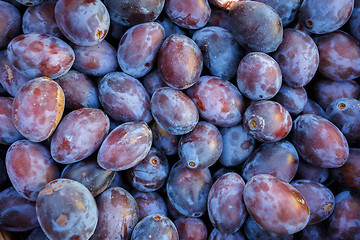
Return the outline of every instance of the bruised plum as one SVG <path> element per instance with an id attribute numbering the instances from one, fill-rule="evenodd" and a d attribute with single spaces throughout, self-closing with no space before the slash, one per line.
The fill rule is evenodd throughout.
<path id="1" fill-rule="evenodd" d="M 82 240 L 89 239 L 94 232 L 98 221 L 98 211 L 95 200 L 89 190 L 83 185 L 73 180 L 67 179 L 57 179 L 47 184 L 43 190 L 40 193 L 36 202 L 36 212 L 41 227 L 45 234 L 51 239 L 75 239 Z"/>
<path id="2" fill-rule="evenodd" d="M 150 129 L 146 123 L 142 122 L 128 122 L 118 126 L 106 137 L 101 146 L 98 153 L 97 158 L 98 163 L 103 169 L 114 171 L 118 171 L 128 169 L 134 166 L 144 159 L 147 155 L 150 150 L 152 142 L 152 133 Z"/>
<path id="3" fill-rule="evenodd" d="M 306 226 L 309 221 L 310 215 L 309 208 L 305 200 L 301 195 L 298 190 L 285 181 L 267 174 L 259 174 L 254 176 L 246 183 L 243 195 L 246 207 L 249 213 L 255 220 L 260 225 L 267 230 L 279 234 L 292 234 L 301 230 Z"/>
<path id="4" fill-rule="evenodd" d="M 12 115 L 13 121 L 15 126 L 22 135 L 33 142 L 40 142 L 48 138 L 52 134 L 59 123 L 63 114 L 65 102 L 63 90 L 61 88 L 56 82 L 46 77 L 39 77 L 41 78 L 36 78 L 24 84 L 17 94 L 14 99 Z"/>

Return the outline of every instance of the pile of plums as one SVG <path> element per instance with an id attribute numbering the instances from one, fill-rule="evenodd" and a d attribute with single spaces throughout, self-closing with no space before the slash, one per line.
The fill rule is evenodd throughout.
<path id="1" fill-rule="evenodd" d="M 50 0 L 0 0 L 0 240 L 177 240 L 360 239 L 360 0 Z"/>

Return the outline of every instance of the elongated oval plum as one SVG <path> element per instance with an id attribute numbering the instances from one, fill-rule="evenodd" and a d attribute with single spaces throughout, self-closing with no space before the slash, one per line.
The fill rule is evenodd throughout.
<path id="1" fill-rule="evenodd" d="M 151 192 L 160 189 L 166 182 L 167 177 L 169 172 L 169 164 L 167 159 L 160 151 L 153 147 L 150 150 L 147 156 L 139 163 L 125 172 L 131 185 L 135 188 L 140 191 L 147 192 Z"/>
<path id="2" fill-rule="evenodd" d="M 198 29 L 203 27 L 208 21 L 210 17 L 211 9 L 207 0 L 185 0 L 181 1 L 173 0 L 167 0 L 164 9 L 167 15 L 173 22 L 181 27 L 189 29 Z"/>
<path id="3" fill-rule="evenodd" d="M 57 78 L 69 71 L 73 64 L 75 59 L 75 54 L 71 47 L 61 39 L 47 34 L 33 33 L 26 33 L 18 36 L 11 40 L 7 47 L 7 53 L 10 63 L 22 74 L 27 77 L 32 78 L 46 76 L 50 78 Z"/>
<path id="4" fill-rule="evenodd" d="M 99 219 L 98 224 L 94 233 L 91 238 L 92 240 L 117 239 L 129 239 L 132 231 L 139 219 L 139 216 L 137 204 L 134 198 L 127 191 L 122 188 L 118 187 L 106 189 L 97 199 L 97 206 L 99 213 Z"/>
<path id="5" fill-rule="evenodd" d="M 106 170 L 102 168 L 97 164 L 95 156 L 91 156 L 83 160 L 72 164 L 68 164 L 63 170 L 61 174 L 61 178 L 65 178 L 74 180 L 79 182 L 89 189 L 93 196 L 95 197 L 102 193 L 110 184 L 113 180 L 116 172 Z"/>
<path id="6" fill-rule="evenodd" d="M 230 10 L 230 23 L 231 31 L 238 43 L 248 50 L 267 53 L 275 51 L 281 43 L 283 38 L 283 26 L 280 18 L 273 8 L 263 3 L 255 1 L 241 1 Z"/>
<path id="7" fill-rule="evenodd" d="M 298 154 L 294 146 L 288 141 L 283 140 L 276 142 L 268 143 L 264 143 L 257 148 L 249 157 L 243 165 L 242 168 L 242 175 L 247 182 L 251 177 L 252 177 L 258 174 L 269 174 L 273 176 L 277 177 L 289 183 L 294 177 L 296 173 L 298 168 L 299 160 Z"/>
<path id="8" fill-rule="evenodd" d="M 167 37 L 162 44 L 158 54 L 158 69 L 161 76 L 164 82 L 171 87 L 181 90 L 186 89 L 194 85 L 200 76 L 203 68 L 203 59 L 202 54 L 200 49 L 192 39 L 184 35 L 174 34 Z"/>
<path id="9" fill-rule="evenodd" d="M 123 71 L 132 76 L 136 78 L 143 77 L 153 68 L 157 61 L 155 61 L 162 43 L 165 38 L 165 33 L 163 27 L 159 23 L 153 22 L 149 22 L 134 26 L 125 32 L 120 41 L 119 46 L 117 52 L 117 59 L 120 66 Z"/>
<path id="10" fill-rule="evenodd" d="M 110 16 L 108 11 L 103 2 L 99 0 L 58 0 L 55 7 L 55 19 L 62 33 L 72 42 L 78 45 L 85 46 L 89 46 L 94 45 L 102 41 L 107 35 L 110 25 Z"/>
<path id="11" fill-rule="evenodd" d="M 14 99 L 13 105 L 12 118 L 15 126 L 22 135 L 33 142 L 40 142 L 48 138 L 54 132 L 62 117 L 65 103 L 63 90 L 61 88 L 56 82 L 46 77 L 40 77 L 32 80 L 23 85 L 23 86 L 16 95 Z"/>
<path id="12" fill-rule="evenodd" d="M 212 182 L 211 176 L 210 172 L 208 168 L 202 169 L 190 169 L 184 164 L 179 160 L 172 168 L 170 171 L 166 186 L 167 194 L 169 200 L 176 210 L 182 214 L 189 217 L 200 217 L 205 213 L 206 209 L 207 200 L 210 189 Z"/>
<path id="13" fill-rule="evenodd" d="M 190 168 L 195 169 L 203 169 L 212 166 L 219 158 L 221 154 L 223 147 L 222 137 L 220 131 L 212 124 L 204 121 L 200 121 L 197 125 L 191 132 L 187 134 L 182 136 L 179 142 L 178 151 L 179 156 L 181 161 L 185 164 Z"/>
<path id="14" fill-rule="evenodd" d="M 328 168 L 334 168 L 341 167 L 347 160 L 349 153 L 349 148 L 347 140 L 340 130 L 332 123 L 326 119 L 314 114 L 305 114 L 298 117 L 294 122 L 292 133 L 292 141 L 300 156 L 306 161 L 316 166 Z"/>
<path id="15" fill-rule="evenodd" d="M 35 143 L 28 140 L 19 140 L 12 144 L 9 148 L 6 154 L 6 160 L 5 158 L 7 172 L 10 180 L 15 188 L 21 196 L 31 201 L 36 201 L 38 194 L 45 186 L 49 182 L 59 177 L 59 171 L 55 163 L 51 157 L 49 150 L 46 147 L 39 143 Z"/>
<path id="16" fill-rule="evenodd" d="M 21 29 L 21 16 L 20 12 L 13 4 L 5 2 L 6 1 L 1 1 L 0 4 L 0 22 L 2 23 L 0 27 L 0 49 L 4 49 L 11 40 L 12 39 L 17 36 Z"/>
<path id="17" fill-rule="evenodd" d="M 189 97 L 182 92 L 178 90 L 169 87 L 165 87 L 157 90 L 153 95 L 151 99 L 151 111 L 154 119 L 160 127 L 171 134 L 176 135 L 182 135 L 186 134 L 190 132 L 195 128 L 197 124 L 199 119 L 199 115 L 195 105 Z"/>
<path id="18" fill-rule="evenodd" d="M 176 227 L 172 221 L 168 217 L 158 214 L 153 214 L 155 215 L 150 215 L 146 217 L 142 220 L 136 224 L 131 236 L 131 240 L 140 240 L 147 239 L 151 238 L 159 240 L 179 240 L 179 236 Z"/>
<path id="19" fill-rule="evenodd" d="M 305 200 L 296 188 L 295 188 L 288 183 L 280 179 L 267 174 L 259 174 L 254 176 L 247 182 L 243 195 L 246 207 L 249 213 L 255 220 L 260 225 L 267 230 L 279 234 L 292 234 L 301 230 L 306 226 L 309 221 L 310 215 L 309 208 Z"/>
<path id="20" fill-rule="evenodd" d="M 335 203 L 335 199 L 333 194 L 330 189 L 326 187 L 320 183 L 314 182 L 310 180 L 296 180 L 290 184 L 295 187 L 305 199 L 307 203 L 310 210 L 310 214 L 309 225 L 312 224 L 318 223 L 328 218 L 332 213 L 334 209 Z"/>
<path id="21" fill-rule="evenodd" d="M 0 192 L 0 228 L 3 230 L 18 232 L 31 230 L 39 226 L 39 223 L 37 218 L 35 201 L 33 202 L 22 197 L 13 187 L 10 187 Z"/>
<path id="22" fill-rule="evenodd" d="M 245 183 L 241 176 L 236 173 L 232 172 L 223 175 L 213 184 L 210 190 L 207 202 L 207 207 L 210 220 L 214 227 L 223 232 L 230 233 L 234 233 L 240 229 L 246 218 L 247 214 L 246 208 L 243 199 L 243 194 Z"/>
<path id="23" fill-rule="evenodd" d="M 23 137 L 21 133 L 17 130 L 13 122 L 12 118 L 13 100 L 15 99 L 8 97 L 0 97 L 0 144 L 10 145 L 11 144 L 18 140 L 22 139 Z"/>
<path id="24" fill-rule="evenodd" d="M 94 232 L 98 221 L 98 211 L 95 200 L 89 190 L 85 186 L 74 180 L 61 178 L 48 183 L 40 193 L 36 202 L 36 212 L 41 227 L 45 234 L 51 239 L 75 239 L 82 240 L 89 239 Z"/>
<path id="25" fill-rule="evenodd" d="M 62 120 L 51 138 L 51 144 L 50 148 L 53 159 L 59 163 L 66 164 L 77 162 L 82 160 L 94 153 L 99 148 L 109 131 L 110 123 L 109 118 L 100 109 L 82 108 L 73 111 L 66 115 Z"/>
<path id="26" fill-rule="evenodd" d="M 186 93 L 195 104 L 201 117 L 208 122 L 220 127 L 231 127 L 240 123 L 242 119 L 242 115 L 245 105 L 243 97 L 238 89 L 230 82 L 218 77 L 210 76 L 201 76 L 195 85 L 188 89 Z"/>
<path id="27" fill-rule="evenodd" d="M 247 108 L 244 114 L 243 119 L 244 117 L 243 124 L 244 128 L 251 136 L 260 141 L 265 142 L 275 142 L 280 140 L 286 137 L 290 133 L 292 126 L 292 119 L 288 111 L 280 104 L 276 102 L 268 100 L 264 100 L 255 102 Z"/>
<path id="28" fill-rule="evenodd" d="M 123 72 L 112 72 L 105 75 L 100 81 L 98 86 L 99 92 L 99 99 L 106 112 L 115 120 L 124 122 L 135 121 L 139 121 L 150 122 L 152 118 L 150 110 L 150 98 L 146 90 L 140 81 Z"/>
<path id="29" fill-rule="evenodd" d="M 97 158 L 98 163 L 103 169 L 114 171 L 118 171 L 128 169 L 136 165 L 145 158 L 150 150 L 152 142 L 152 133 L 150 129 L 146 123 L 142 122 L 128 122 L 118 126 L 106 137 L 101 146 L 98 153 Z"/>

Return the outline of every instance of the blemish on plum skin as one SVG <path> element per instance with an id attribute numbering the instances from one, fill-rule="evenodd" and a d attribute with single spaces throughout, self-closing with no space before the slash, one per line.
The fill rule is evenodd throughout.
<path id="1" fill-rule="evenodd" d="M 68 222 L 69 221 L 67 215 L 63 214 L 62 214 L 56 219 L 56 223 L 60 226 L 66 226 L 66 225 Z"/>

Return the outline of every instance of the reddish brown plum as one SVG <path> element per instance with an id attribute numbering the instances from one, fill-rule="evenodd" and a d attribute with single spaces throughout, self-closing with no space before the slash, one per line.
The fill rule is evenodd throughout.
<path id="1" fill-rule="evenodd" d="M 356 148 L 350 148 L 349 151 L 349 156 L 345 164 L 339 168 L 332 169 L 331 171 L 332 175 L 339 183 L 355 190 L 360 191 L 360 149 Z"/>
<path id="2" fill-rule="evenodd" d="M 189 133 L 181 137 L 178 148 L 178 153 L 181 161 L 188 167 L 192 169 L 203 169 L 212 166 L 219 158 L 221 154 L 223 147 L 223 143 L 221 134 L 217 128 L 212 124 L 204 121 L 200 121 L 194 129 Z"/>
<path id="3" fill-rule="evenodd" d="M 283 26 L 280 18 L 273 8 L 263 3 L 255 1 L 242 1 L 230 10 L 230 23 L 231 31 L 239 44 L 245 48 L 251 51 L 268 53 L 276 50 L 282 41 L 283 35 Z"/>
<path id="4" fill-rule="evenodd" d="M 109 43 L 105 39 L 99 43 L 91 46 L 84 46 L 76 45 L 73 47 L 75 54 L 75 61 L 73 67 L 77 70 L 84 74 L 99 77 L 103 76 L 108 73 L 116 71 L 118 69 L 118 65 L 116 53 L 116 49 Z"/>
<path id="5" fill-rule="evenodd" d="M 316 166 L 328 168 L 336 168 L 345 164 L 349 154 L 349 150 L 348 143 L 345 137 L 335 125 L 326 119 L 314 114 L 305 114 L 299 116 L 294 122 L 292 133 L 292 141 L 300 156 L 306 161 Z"/>
<path id="6" fill-rule="evenodd" d="M 231 8 L 232 8 L 237 4 L 243 0 L 209 0 L 209 2 L 219 8 L 226 10 L 231 10 Z"/>
<path id="7" fill-rule="evenodd" d="M 323 183 L 329 178 L 330 172 L 328 168 L 318 167 L 311 164 L 301 159 L 300 158 L 297 175 L 300 179 L 309 180 L 316 182 Z"/>
<path id="8" fill-rule="evenodd" d="M 239 231 L 235 233 L 225 233 L 220 231 L 215 228 L 214 228 L 211 233 L 208 239 L 209 240 L 245 240 L 245 238 L 241 232 Z"/>
<path id="9" fill-rule="evenodd" d="M 12 117 L 13 102 L 13 98 L 7 97 L 0 97 L 0 144 L 10 145 L 11 144 L 18 140 L 22 139 L 23 137 L 21 133 L 17 130 L 13 122 Z"/>
<path id="10" fill-rule="evenodd" d="M 126 173 L 130 184 L 139 191 L 147 192 L 151 192 L 160 189 L 166 182 L 167 177 L 169 172 L 169 164 L 167 159 L 165 155 L 163 155 L 160 151 L 155 148 L 151 148 L 147 156 L 139 163 L 132 168 L 128 169 Z"/>
<path id="11" fill-rule="evenodd" d="M 268 55 L 264 53 L 258 52 L 253 52 L 246 55 L 240 62 L 237 68 L 237 85 L 241 93 L 248 98 L 252 100 L 260 100 L 269 99 L 275 96 L 279 90 L 281 86 L 282 82 L 282 74 L 280 68 L 278 64 L 273 58 Z"/>
<path id="12" fill-rule="evenodd" d="M 179 240 L 207 240 L 207 228 L 204 222 L 200 218 L 184 217 L 178 217 L 174 222 L 179 234 Z"/>
<path id="13" fill-rule="evenodd" d="M 146 217 L 137 223 L 131 235 L 131 240 L 143 240 L 147 239 L 168 240 L 179 240 L 179 235 L 177 230 L 174 224 L 170 219 L 165 216 L 158 214 L 154 214 Z"/>
<path id="14" fill-rule="evenodd" d="M 0 84 L 11 96 L 15 97 L 15 96 L 18 91 L 22 86 L 24 84 L 30 80 L 30 78 L 26 77 L 21 74 L 13 67 L 8 59 L 6 50 L 2 50 L 1 52 L 0 50 Z"/>
<path id="15" fill-rule="evenodd" d="M 205 26 L 208 21 L 210 17 L 211 9 L 207 0 L 185 0 L 181 1 L 173 0 L 167 0 L 165 5 L 164 10 L 167 15 L 173 22 L 181 27 L 188 29 L 199 29 Z"/>
<path id="16" fill-rule="evenodd" d="M 326 118 L 326 114 L 323 108 L 316 102 L 310 99 L 308 99 L 303 109 L 299 114 L 299 115 L 306 114 L 315 114 L 323 117 Z"/>
<path id="17" fill-rule="evenodd" d="M 247 214 L 246 208 L 243 199 L 243 194 L 245 183 L 241 176 L 236 173 L 232 172 L 233 173 L 227 173 L 221 176 L 212 186 L 210 190 L 207 202 L 207 207 L 210 220 L 214 227 L 223 232 L 230 233 L 234 233 L 240 229 L 246 218 Z"/>
<path id="18" fill-rule="evenodd" d="M 13 187 L 10 187 L 0 192 L 0 228 L 3 230 L 18 232 L 31 230 L 39 226 L 36 213 L 35 202 L 30 201 L 22 197 Z"/>
<path id="19" fill-rule="evenodd" d="M 51 239 L 73 239 L 84 240 L 89 239 L 94 232 L 98 221 L 98 211 L 95 200 L 89 190 L 83 185 L 76 181 L 68 179 L 57 179 L 47 184 L 43 190 L 40 193 L 36 202 L 36 213 L 41 227 L 45 234 Z"/>
<path id="20" fill-rule="evenodd" d="M 100 104 L 98 98 L 97 86 L 95 84 L 91 79 L 84 74 L 79 72 L 75 70 L 71 70 L 55 80 L 59 84 L 63 90 L 65 97 L 65 108 L 72 110 L 83 108 L 99 108 Z"/>
<path id="21" fill-rule="evenodd" d="M 2 1 L 0 3 L 0 49 L 4 49 L 12 39 L 18 35 L 21 29 L 21 15 L 18 9 L 13 5 L 9 3 Z"/>
<path id="22" fill-rule="evenodd" d="M 56 37 L 62 37 L 62 34 L 56 22 L 54 13 L 55 7 L 57 0 L 50 0 L 40 3 L 39 5 L 27 8 L 23 16 L 22 21 L 22 29 L 24 33 L 29 33 L 34 32 L 48 34 L 52 35 Z"/>
<path id="23" fill-rule="evenodd" d="M 340 31 L 337 31 L 326 34 L 317 36 L 314 39 L 318 47 L 320 59 L 318 71 L 320 73 L 327 78 L 336 81 L 342 81 L 351 80 L 356 78 L 360 76 L 360 47 L 356 41 L 348 34 L 344 32 Z"/>
<path id="24" fill-rule="evenodd" d="M 168 155 L 173 155 L 178 152 L 178 144 L 180 137 L 181 136 L 171 134 L 167 132 L 159 126 L 156 122 L 157 121 L 153 121 L 150 126 L 151 129 L 153 134 L 153 143 L 156 148 L 160 150 L 163 154 Z"/>
<path id="25" fill-rule="evenodd" d="M 66 164 L 77 162 L 82 160 L 94 153 L 98 149 L 108 133 L 110 124 L 109 119 L 104 113 L 104 112 L 98 109 L 86 108 L 82 108 L 73 111 L 66 115 L 62 120 L 51 138 L 51 144 L 50 148 L 53 159 L 59 163 Z"/>
<path id="26" fill-rule="evenodd" d="M 145 158 L 150 150 L 152 142 L 152 133 L 150 129 L 146 123 L 142 122 L 128 122 L 118 126 L 106 137 L 101 146 L 98 153 L 97 157 L 97 161 L 100 166 L 106 170 L 117 171 L 125 170 L 135 166 Z"/>
<path id="27" fill-rule="evenodd" d="M 359 197 L 349 191 L 345 191 L 338 194 L 335 198 L 335 206 L 334 211 L 332 215 L 329 219 L 329 231 L 331 238 L 335 240 L 346 239 L 360 239 L 360 201 Z"/>
<path id="28" fill-rule="evenodd" d="M 57 78 L 69 71 L 73 64 L 75 59 L 75 55 L 74 52 L 70 46 L 59 38 L 47 34 L 33 33 L 29 33 L 20 35 L 11 40 L 7 48 L 7 55 L 9 60 L 13 67 L 26 77 L 33 78 L 45 76 L 52 78 Z"/>
<path id="29" fill-rule="evenodd" d="M 58 0 L 55 7 L 55 18 L 59 28 L 64 35 L 68 39 L 73 43 L 83 46 L 91 46 L 100 43 L 106 36 L 108 32 L 110 24 L 110 18 L 109 13 L 103 2 L 99 0 Z"/>
<path id="30" fill-rule="evenodd" d="M 296 180 L 290 184 L 295 187 L 305 199 L 307 203 L 310 210 L 310 214 L 309 225 L 321 222 L 328 218 L 332 214 L 334 207 L 335 203 L 335 199 L 333 194 L 330 189 L 326 187 L 320 183 L 314 182 L 310 180 Z"/>
<path id="31" fill-rule="evenodd" d="M 12 118 L 15 126 L 22 135 L 33 142 L 40 142 L 48 138 L 54 131 L 61 119 L 64 109 L 65 102 L 64 98 L 64 94 L 60 86 L 54 81 L 46 77 L 39 77 L 41 78 L 36 78 L 24 84 L 23 86 L 16 95 L 14 99 L 13 105 Z"/>
<path id="32" fill-rule="evenodd" d="M 219 161 L 223 166 L 227 167 L 231 167 L 239 165 L 243 163 L 250 155 L 253 151 L 255 147 L 255 139 L 248 134 L 244 129 L 242 125 L 238 125 L 228 128 L 221 128 L 220 131 L 222 135 L 223 141 L 223 150 L 219 159 Z"/>
<path id="33" fill-rule="evenodd" d="M 292 115 L 296 115 L 300 113 L 302 111 L 306 104 L 308 99 L 306 90 L 302 87 L 292 87 L 285 84 L 283 84 L 280 89 L 278 93 L 276 95 L 272 100 L 273 100 L 279 103 Z"/>
<path id="34" fill-rule="evenodd" d="M 122 72 L 112 72 L 105 75 L 101 80 L 98 86 L 99 92 L 99 99 L 106 112 L 115 120 L 124 122 L 135 121 L 139 121 L 150 122 L 152 118 L 150 110 L 150 97 L 140 81 Z"/>
<path id="35" fill-rule="evenodd" d="M 184 164 L 179 160 L 172 168 L 169 174 L 166 187 L 167 193 L 169 200 L 175 209 L 185 216 L 192 217 L 199 217 L 203 215 L 206 210 L 207 200 L 210 189 L 212 182 L 211 176 L 210 172 L 208 168 L 202 169 L 190 169 Z"/>
<path id="36" fill-rule="evenodd" d="M 164 15 L 160 15 L 158 19 L 155 21 L 158 23 L 164 28 L 165 32 L 165 38 L 173 34 L 179 34 L 186 35 L 185 30 L 182 28 L 181 28 L 173 22 L 167 17 Z"/>
<path id="37" fill-rule="evenodd" d="M 238 45 L 230 31 L 220 27 L 215 26 L 211 27 L 206 27 L 201 29 L 197 31 L 193 34 L 192 38 L 201 50 L 205 67 L 208 69 L 210 74 L 227 80 L 231 80 L 235 76 L 238 64 L 243 56 L 244 56 L 243 49 Z"/>
<path id="38" fill-rule="evenodd" d="M 349 143 L 355 143 L 360 141 L 360 100 L 352 98 L 341 98 L 332 102 L 326 109 L 327 119 L 333 123 L 339 128 L 346 138 Z"/>
<path id="39" fill-rule="evenodd" d="M 283 35 L 283 40 L 278 49 L 274 52 L 272 56 L 278 63 L 281 69 L 283 77 L 283 81 L 290 86 L 297 87 L 302 87 L 309 83 L 314 76 L 318 68 L 319 64 L 319 52 L 317 47 L 315 43 L 311 37 L 305 33 L 299 30 L 293 29 L 285 29 Z"/>
<path id="40" fill-rule="evenodd" d="M 244 227 L 243 227 L 246 237 L 250 240 L 269 240 L 267 239 L 276 240 L 291 240 L 293 239 L 293 235 L 282 235 L 271 232 L 265 229 L 260 225 L 250 216 L 245 220 Z"/>
<path id="41" fill-rule="evenodd" d="M 296 19 L 300 8 L 301 2 L 301 0 L 294 0 L 290 1 L 286 0 L 259 0 L 257 1 L 262 2 L 273 8 L 279 15 L 281 20 L 284 27 L 288 25 Z"/>
<path id="42" fill-rule="evenodd" d="M 59 177 L 59 171 L 55 163 L 51 157 L 49 150 L 43 145 L 26 140 L 19 140 L 12 144 L 9 148 L 6 154 L 6 167 L 9 178 L 13 186 L 21 196 L 31 201 L 36 201 L 39 193 L 45 186 L 46 184 Z"/>
<path id="43" fill-rule="evenodd" d="M 158 70 L 156 69 L 146 74 L 142 80 L 142 83 L 149 94 L 151 96 L 152 96 L 154 92 L 158 89 L 162 87 L 167 87 L 167 86 L 161 77 Z"/>
<path id="44" fill-rule="evenodd" d="M 133 196 L 136 202 L 139 209 L 139 220 L 140 220 L 150 215 L 156 214 L 160 214 L 166 216 L 167 216 L 167 206 L 163 198 L 156 192 L 139 192 L 141 191 L 134 193 Z"/>
<path id="45" fill-rule="evenodd" d="M 260 225 L 267 230 L 277 234 L 292 234 L 301 230 L 307 225 L 310 215 L 308 206 L 305 200 L 301 195 L 298 190 L 285 181 L 267 174 L 254 175 L 247 183 L 243 195 L 246 207 L 249 213 L 255 220 Z"/>
<path id="46" fill-rule="evenodd" d="M 109 11 L 111 20 L 125 26 L 131 26 L 142 23 L 147 22 L 151 22 L 157 19 L 162 11 L 164 6 L 165 0 L 139 0 L 135 1 L 121 0 L 104 0 L 105 5 Z"/>
<path id="47" fill-rule="evenodd" d="M 154 118 L 158 125 L 167 132 L 173 135 L 182 135 L 188 133 L 193 130 L 198 122 L 199 118 L 199 114 L 193 101 L 181 91 L 168 87 L 158 89 L 152 96 L 151 101 L 151 111 Z"/>
<path id="48" fill-rule="evenodd" d="M 121 69 L 126 73 L 136 78 L 143 77 L 153 68 L 156 63 L 156 58 L 158 54 L 160 47 L 165 38 L 165 34 L 164 29 L 159 23 L 153 22 L 149 22 L 136 25 L 127 30 L 120 40 L 119 45 L 117 51 L 117 59 Z"/>
<path id="49" fill-rule="evenodd" d="M 115 239 L 129 239 L 132 231 L 139 219 L 139 211 L 135 200 L 127 191 L 122 188 L 118 187 L 113 187 L 115 188 L 110 188 L 103 192 L 97 199 L 97 208 L 99 212 L 99 220 L 94 233 L 90 239 L 94 240 Z"/>
<path id="50" fill-rule="evenodd" d="M 324 78 L 318 78 L 314 80 L 314 81 L 311 87 L 311 95 L 314 99 L 322 108 L 326 109 L 330 103 L 340 98 L 358 98 L 360 95 L 360 84 L 355 81 L 341 81 L 343 82 L 329 80 Z"/>
<path id="51" fill-rule="evenodd" d="M 299 159 L 298 154 L 294 146 L 289 142 L 284 140 L 272 143 L 264 143 L 257 148 L 249 157 L 243 165 L 242 168 L 242 175 L 247 182 L 252 176 L 259 174 L 269 174 L 278 178 L 282 179 L 283 181 L 290 182 L 294 177 L 297 171 L 298 167 Z"/>
<path id="52" fill-rule="evenodd" d="M 299 15 L 299 19 L 304 27 L 309 31 L 313 33 L 319 34 L 323 34 L 332 32 L 340 28 L 347 22 L 350 17 L 353 10 L 354 4 L 354 0 L 345 0 L 341 1 L 333 0 L 303 0 L 300 8 Z"/>
<path id="53" fill-rule="evenodd" d="M 244 114 L 243 119 L 243 125 L 245 130 L 253 137 L 258 140 L 262 142 L 275 142 L 280 140 L 284 138 L 288 135 L 291 130 L 292 126 L 292 120 L 290 115 L 288 111 L 280 104 L 276 102 L 267 100 L 263 100 L 254 103 L 247 108 Z"/>
<path id="54" fill-rule="evenodd" d="M 98 165 L 95 157 L 90 157 L 79 162 L 72 164 L 68 164 L 63 170 L 61 174 L 61 178 L 65 178 L 74 180 L 79 182 L 89 189 L 92 195 L 95 197 L 102 193 L 110 184 L 113 180 L 116 172 L 105 170 Z"/>
<path id="55" fill-rule="evenodd" d="M 238 89 L 230 82 L 220 78 L 211 76 L 202 76 L 194 86 L 187 90 L 187 94 L 195 104 L 202 118 L 207 121 L 219 127 L 231 127 L 240 123 L 242 119 L 242 114 L 245 107 L 244 100 Z"/>
<path id="56" fill-rule="evenodd" d="M 191 87 L 199 78 L 203 68 L 203 59 L 202 54 L 200 49 L 192 39 L 184 35 L 174 34 L 167 37 L 162 44 L 158 54 L 158 68 L 160 75 L 165 83 L 173 88 L 181 90 Z"/>

